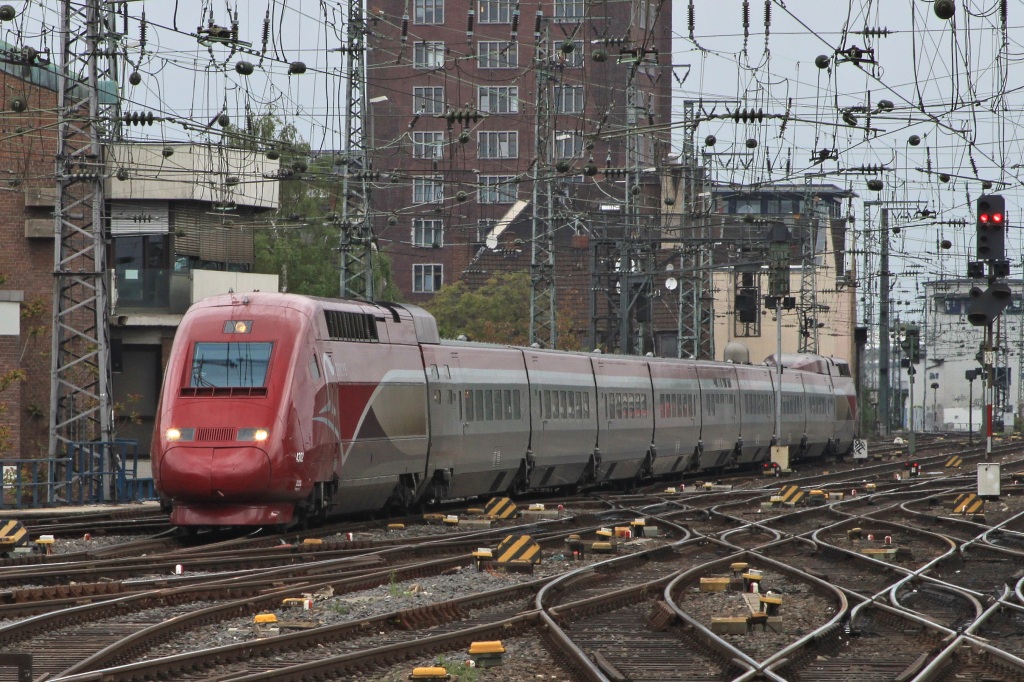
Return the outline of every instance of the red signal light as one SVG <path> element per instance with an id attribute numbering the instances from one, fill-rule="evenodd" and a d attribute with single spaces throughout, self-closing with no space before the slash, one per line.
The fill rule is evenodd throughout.
<path id="1" fill-rule="evenodd" d="M 981 213 L 978 218 L 979 222 L 984 223 L 988 223 L 990 219 L 989 214 L 985 213 Z"/>
<path id="2" fill-rule="evenodd" d="M 993 213 L 991 216 L 991 221 L 996 224 L 1001 224 L 1003 221 L 1003 213 Z"/>

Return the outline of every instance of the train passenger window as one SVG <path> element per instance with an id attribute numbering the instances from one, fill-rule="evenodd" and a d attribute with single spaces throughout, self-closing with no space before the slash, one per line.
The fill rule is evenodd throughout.
<path id="1" fill-rule="evenodd" d="M 520 391 L 517 389 L 513 391 L 513 415 L 514 419 L 519 420 L 522 416 L 521 412 L 520 397 Z"/>
<path id="2" fill-rule="evenodd" d="M 309 370 L 311 376 L 314 381 L 318 383 L 321 378 L 321 374 L 318 362 L 315 353 L 310 357 Z"/>
<path id="3" fill-rule="evenodd" d="M 492 390 L 482 391 L 485 414 L 484 420 L 489 421 L 494 420 Z"/>
<path id="4" fill-rule="evenodd" d="M 482 390 L 474 390 L 474 404 L 476 420 L 478 421 L 482 421 L 486 420 L 484 406 L 484 396 Z"/>
<path id="5" fill-rule="evenodd" d="M 265 387 L 267 371 L 273 346 L 273 342 L 235 342 L 227 343 L 199 342 L 194 345 L 189 387 Z"/>
<path id="6" fill-rule="evenodd" d="M 559 391 L 559 414 L 560 418 L 564 419 L 568 417 L 567 400 L 567 391 Z"/>
<path id="7" fill-rule="evenodd" d="M 648 413 L 647 394 L 640 394 L 640 403 L 641 417 L 645 419 L 648 417 Z"/>
<path id="8" fill-rule="evenodd" d="M 442 398 L 442 394 L 440 389 L 435 389 L 433 393 L 433 398 L 435 403 L 440 404 Z"/>
<path id="9" fill-rule="evenodd" d="M 431 378 L 435 379 L 439 379 L 439 375 L 438 366 L 435 364 L 430 364 L 429 370 Z"/>
<path id="10" fill-rule="evenodd" d="M 473 396 L 473 391 L 469 390 L 465 390 L 463 393 L 464 397 L 465 417 L 465 421 L 470 422 L 474 421 Z"/>
<path id="11" fill-rule="evenodd" d="M 551 419 L 550 390 L 544 390 L 542 397 L 542 403 L 543 419 Z"/>
<path id="12" fill-rule="evenodd" d="M 494 406 L 494 416 L 496 420 L 502 420 L 504 416 L 504 411 L 502 405 L 502 390 L 495 390 L 493 398 Z"/>
<path id="13" fill-rule="evenodd" d="M 567 416 L 571 419 L 577 419 L 576 406 L 576 393 L 571 391 L 567 393 L 567 401 L 568 411 Z"/>
<path id="14" fill-rule="evenodd" d="M 504 390 L 503 395 L 503 407 L 504 417 L 507 421 L 513 419 L 512 394 L 512 390 Z"/>

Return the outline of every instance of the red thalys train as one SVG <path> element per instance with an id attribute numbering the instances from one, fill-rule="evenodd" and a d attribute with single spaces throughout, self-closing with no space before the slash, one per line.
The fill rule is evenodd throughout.
<path id="1" fill-rule="evenodd" d="M 602 482 L 620 482 L 767 460 L 773 439 L 776 369 L 771 366 L 566 352 L 440 340 L 434 319 L 417 306 L 321 299 L 272 292 L 215 296 L 192 306 L 181 322 L 166 369 L 152 450 L 155 484 L 173 524 L 187 526 L 270 525 L 442 500 Z M 846 361 L 808 355 L 782 357 L 782 439 L 795 459 L 821 457 L 826 451 L 844 453 L 852 446 L 856 419 L 855 387 Z"/>

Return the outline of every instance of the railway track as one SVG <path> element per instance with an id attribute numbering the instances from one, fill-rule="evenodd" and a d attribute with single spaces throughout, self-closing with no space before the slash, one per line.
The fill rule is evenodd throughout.
<path id="1" fill-rule="evenodd" d="M 480 679 L 527 680 L 542 670 L 568 680 L 680 679 L 807 679 L 954 679 L 967 674 L 1010 680 L 1024 677 L 1024 638 L 1015 634 L 1024 618 L 1019 572 L 1022 519 L 1012 485 L 1002 507 L 966 517 L 951 513 L 952 501 L 970 489 L 970 481 L 955 471 L 901 482 L 886 478 L 903 463 L 887 462 L 841 471 L 778 479 L 752 478 L 740 488 L 725 482 L 676 494 L 658 490 L 588 499 L 571 517 L 468 532 L 438 527 L 435 532 L 391 536 L 378 524 L 365 524 L 356 541 L 330 540 L 303 547 L 306 534 L 226 539 L 206 545 L 152 537 L 92 555 L 49 556 L 40 564 L 5 567 L 0 595 L 0 648 L 34 653 L 34 676 L 47 675 L 49 680 L 206 679 L 405 679 L 413 666 L 441 662 L 459 671 L 470 642 L 498 638 L 509 648 L 499 675 L 477 670 Z M 423 582 L 476 574 L 470 553 L 511 533 L 529 533 L 543 548 L 542 576 L 498 589 L 472 590 L 457 597 L 411 596 Z M 760 568 L 782 599 L 782 620 L 793 632 L 756 628 L 742 633 L 712 632 L 712 621 L 733 606 L 755 615 L 742 591 L 715 598 L 699 591 L 700 578 L 728 577 L 735 588 L 734 562 Z M 625 525 L 640 515 L 663 530 L 661 537 L 621 546 L 629 555 L 587 556 L 584 562 L 563 562 L 569 532 L 590 538 L 598 528 Z M 815 508 L 771 503 L 782 484 L 847 493 Z M 293 622 L 271 636 L 255 637 L 252 617 L 262 609 Z M 309 614 L 283 610 L 283 599 L 309 593 L 330 594 Z M 388 601 L 387 589 L 396 590 L 395 607 L 411 599 L 416 605 L 363 614 L 363 599 Z M 165 574 L 141 578 L 142 562 L 130 555 L 152 541 L 146 560 Z M 171 561 L 188 565 L 184 576 L 170 576 Z M 121 570 L 122 579 L 97 578 Z M 693 653 L 680 662 L 680 646 Z"/>

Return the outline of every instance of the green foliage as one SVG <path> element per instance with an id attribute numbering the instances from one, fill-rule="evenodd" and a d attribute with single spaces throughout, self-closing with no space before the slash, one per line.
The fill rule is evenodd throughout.
<path id="1" fill-rule="evenodd" d="M 342 176 L 335 171 L 335 159 L 329 155 L 312 156 L 309 147 L 291 124 L 285 124 L 272 112 L 250 122 L 245 132 L 229 126 L 225 131 L 225 138 L 235 145 L 262 151 L 273 150 L 279 154 L 280 167 L 287 174 L 279 183 L 279 207 L 267 228 L 257 231 L 255 238 L 255 272 L 279 274 L 281 287 L 292 293 L 326 297 L 338 297 L 340 289 L 340 214 L 342 210 Z M 374 252 L 375 299 L 393 301 L 400 298 L 390 275 L 390 263 L 386 256 Z"/>
<path id="2" fill-rule="evenodd" d="M 436 318 L 441 336 L 445 338 L 456 338 L 462 333 L 474 341 L 518 345 L 528 345 L 529 337 L 531 284 L 529 274 L 524 272 L 496 274 L 483 287 L 474 291 L 461 281 L 446 285 L 433 297 L 433 301 L 426 307 Z"/>
<path id="3" fill-rule="evenodd" d="M 445 656 L 439 656 L 436 660 L 436 665 L 445 668 L 454 682 L 477 682 L 479 678 L 479 671 L 475 666 L 471 666 L 468 661 L 447 659 Z"/>
<path id="4" fill-rule="evenodd" d="M 17 382 L 26 382 L 27 376 L 23 370 L 18 369 L 8 371 L 0 376 L 0 393 L 4 392 L 13 384 Z M 0 425 L 0 452 L 5 452 L 10 448 L 12 437 L 12 430 L 10 426 L 6 425 Z M 0 403 L 0 415 L 6 414 L 9 410 L 9 406 L 5 403 Z"/>

